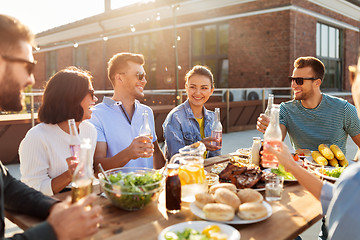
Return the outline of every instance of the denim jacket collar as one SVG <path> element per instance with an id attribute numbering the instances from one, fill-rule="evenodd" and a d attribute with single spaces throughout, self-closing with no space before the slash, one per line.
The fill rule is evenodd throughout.
<path id="1" fill-rule="evenodd" d="M 192 119 L 196 120 L 196 119 L 190 106 L 189 100 L 187 99 L 184 103 L 185 113 L 186 111 L 186 116 L 188 119 Z M 208 110 L 203 106 L 204 119 L 206 123 L 207 122 L 212 121 L 211 114 L 210 116 L 209 110 Z"/>

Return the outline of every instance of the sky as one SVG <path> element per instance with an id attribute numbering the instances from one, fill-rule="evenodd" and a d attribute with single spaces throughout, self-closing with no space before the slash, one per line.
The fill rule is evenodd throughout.
<path id="1" fill-rule="evenodd" d="M 0 14 L 4 14 L 12 16 L 18 19 L 29 27 L 35 34 L 49 29 L 82 19 L 91 16 L 102 13 L 104 10 L 104 0 L 0 0 Z M 141 0 L 111 0 L 112 9 L 118 8 L 125 5 L 129 5 L 137 2 L 141 2 Z"/>

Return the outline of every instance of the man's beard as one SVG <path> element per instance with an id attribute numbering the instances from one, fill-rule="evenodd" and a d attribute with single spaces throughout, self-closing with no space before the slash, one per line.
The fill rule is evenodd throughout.
<path id="1" fill-rule="evenodd" d="M 8 66 L 7 65 L 4 75 L 4 80 L 3 78 L 0 84 L 0 106 L 1 110 L 6 111 L 21 111 L 23 108 L 21 92 L 21 87 L 19 83 L 15 79 L 14 75 Z"/>
<path id="2" fill-rule="evenodd" d="M 315 94 L 313 89 L 310 90 L 306 92 L 303 91 L 300 96 L 296 96 L 295 94 L 294 98 L 296 100 L 300 100 L 298 101 L 305 100 L 306 100 L 310 98 Z"/>

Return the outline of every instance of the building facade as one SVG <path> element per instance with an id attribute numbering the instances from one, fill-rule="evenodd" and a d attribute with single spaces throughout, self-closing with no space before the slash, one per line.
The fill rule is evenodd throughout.
<path id="1" fill-rule="evenodd" d="M 356 63 L 360 41 L 360 1 L 330 0 L 159 0 L 145 4 L 135 4 L 120 9 L 105 11 L 104 13 L 40 33 L 36 37 L 39 47 L 34 55 L 38 63 L 35 73 L 37 81 L 34 88 L 42 88 L 49 77 L 62 68 L 71 65 L 82 67 L 90 71 L 94 76 L 94 86 L 96 90 L 112 88 L 106 74 L 106 62 L 117 52 L 131 52 L 142 53 L 145 57 L 148 83 L 146 89 L 175 89 L 177 81 L 179 89 L 184 87 L 184 76 L 189 69 L 196 64 L 203 64 L 209 66 L 214 74 L 216 88 L 225 88 L 290 87 L 287 76 L 291 75 L 293 61 L 299 56 L 314 56 L 319 58 L 326 64 L 326 75 L 322 87 L 323 91 L 345 92 L 350 90 L 347 67 Z"/>

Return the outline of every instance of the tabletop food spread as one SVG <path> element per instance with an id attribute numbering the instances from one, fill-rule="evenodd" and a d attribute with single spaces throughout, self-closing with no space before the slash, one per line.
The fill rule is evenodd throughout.
<path id="1" fill-rule="evenodd" d="M 220 183 L 210 186 L 206 192 L 195 194 L 195 201 L 189 203 L 183 202 L 179 213 L 173 214 L 166 211 L 165 203 L 164 182 L 166 171 L 162 177 L 158 175 L 163 172 L 141 169 L 134 171 L 120 171 L 120 169 L 114 169 L 107 171 L 110 183 L 99 173 L 101 190 L 99 194 L 105 192 L 108 198 L 99 198 L 98 204 L 102 205 L 105 222 L 93 239 L 106 239 L 115 236 L 124 239 L 154 239 L 155 235 L 159 240 L 186 239 L 222 239 L 235 240 L 240 239 L 240 235 L 247 239 L 254 236 L 262 236 L 264 230 L 267 235 L 274 239 L 292 239 L 309 227 L 321 218 L 321 207 L 317 200 L 302 187 L 282 168 L 272 169 L 263 169 L 258 166 L 251 164 L 251 155 L 249 149 L 241 149 L 236 152 L 208 159 L 204 164 L 207 172 L 218 174 Z M 276 204 L 264 201 L 265 191 L 255 191 L 264 189 L 266 177 L 278 174 L 288 176 L 287 182 L 284 186 L 283 198 Z M 25 229 L 32 226 L 39 221 L 11 213 L 6 215 Z M 286 231 L 271 231 L 272 227 L 277 225 L 279 221 L 286 225 Z M 308 166 L 305 162 L 314 162 L 310 157 L 300 155 L 299 160 L 304 167 Z M 54 196 L 63 199 L 70 193 L 62 193 Z M 302 211 L 302 209 L 311 207 L 312 211 Z M 332 174 L 318 170 L 319 174 Z M 149 232 L 146 236 L 140 233 L 144 231 Z M 333 169 L 323 168 L 329 172 Z M 260 227 L 262 231 L 258 231 Z"/>

